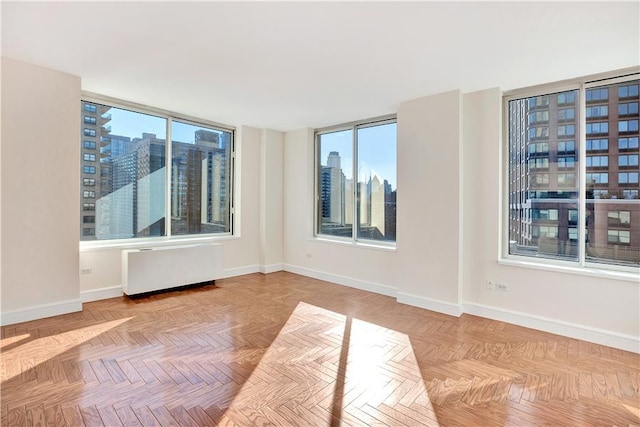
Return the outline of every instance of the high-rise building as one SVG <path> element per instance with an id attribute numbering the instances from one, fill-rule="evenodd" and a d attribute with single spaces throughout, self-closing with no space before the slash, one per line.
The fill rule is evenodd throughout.
<path id="1" fill-rule="evenodd" d="M 509 102 L 509 188 L 509 223 L 510 253 L 531 255 L 536 254 L 561 258 L 576 258 L 578 249 L 580 142 L 578 90 L 517 100 Z M 586 182 L 586 255 L 589 260 L 614 260 L 619 263 L 640 263 L 640 201 L 638 197 L 639 152 L 638 143 L 638 81 L 627 83 L 590 88 L 585 91 L 586 139 L 585 156 Z"/>

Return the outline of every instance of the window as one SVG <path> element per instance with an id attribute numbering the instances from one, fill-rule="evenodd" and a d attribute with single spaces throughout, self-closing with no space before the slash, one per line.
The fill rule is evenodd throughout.
<path id="1" fill-rule="evenodd" d="M 233 129 L 209 124 L 196 120 L 175 119 L 171 113 L 134 108 L 83 101 L 81 109 L 95 113 L 101 117 L 101 126 L 96 130 L 84 127 L 84 135 L 100 137 L 100 157 L 92 153 L 83 153 L 83 161 L 100 161 L 96 166 L 82 166 L 83 173 L 96 175 L 97 178 L 82 178 L 82 184 L 93 189 L 83 189 L 81 204 L 83 211 L 95 210 L 96 216 L 83 215 L 80 227 L 84 231 L 89 223 L 94 231 L 89 234 L 82 232 L 82 240 L 105 240 L 184 235 L 225 234 L 232 233 L 233 205 Z M 96 142 L 82 141 L 83 148 L 87 148 L 87 142 L 92 142 L 91 148 L 96 148 Z M 172 134 L 166 135 L 169 127 Z"/>
<path id="2" fill-rule="evenodd" d="M 529 114 L 529 123 L 532 124 L 542 122 L 548 122 L 549 118 L 549 112 L 547 111 L 540 111 L 536 112 L 533 112 Z"/>
<path id="3" fill-rule="evenodd" d="M 591 102 L 595 102 L 608 100 L 609 96 L 608 95 L 608 89 L 604 88 L 599 88 L 601 89 L 590 89 L 586 90 L 586 100 L 588 103 Z"/>
<path id="4" fill-rule="evenodd" d="M 587 168 L 604 167 L 608 167 L 608 156 L 587 156 L 586 159 L 586 166 Z"/>
<path id="5" fill-rule="evenodd" d="M 582 267 L 623 269 L 640 266 L 640 202 L 638 195 L 640 153 L 638 151 L 638 89 L 640 82 L 638 74 L 614 80 L 579 81 L 560 92 L 552 85 L 547 93 L 520 96 L 515 91 L 505 97 L 505 122 L 508 152 L 506 156 L 508 174 L 505 178 L 505 237 L 504 252 L 506 256 L 525 257 L 544 264 L 549 260 L 568 263 Z M 541 126 L 534 126 L 528 117 L 541 111 L 539 98 L 548 100 L 544 106 L 548 114 L 543 141 L 538 141 Z M 546 143 L 544 157 L 538 155 L 540 142 Z M 540 166 L 544 166 L 544 158 L 550 159 L 551 166 L 542 172 Z"/>
<path id="6" fill-rule="evenodd" d="M 608 182 L 608 173 L 587 173 L 586 176 L 586 181 L 587 185 L 592 184 L 607 184 Z"/>
<path id="7" fill-rule="evenodd" d="M 619 244 L 629 244 L 631 235 L 630 236 L 630 231 L 622 230 L 607 230 L 607 239 L 608 243 Z"/>
<path id="8" fill-rule="evenodd" d="M 562 109 L 558 110 L 557 115 L 557 119 L 560 121 L 569 121 L 567 120 L 573 121 L 575 118 L 575 109 L 573 108 L 565 108 L 567 109 Z M 547 122 L 548 120 L 548 111 L 547 113 Z"/>
<path id="9" fill-rule="evenodd" d="M 575 141 L 559 141 L 558 144 L 558 152 L 563 153 L 571 153 L 575 152 Z"/>
<path id="10" fill-rule="evenodd" d="M 558 186 L 569 186 L 573 187 L 575 184 L 575 174 L 571 173 L 559 173 L 558 172 L 557 177 Z"/>
<path id="11" fill-rule="evenodd" d="M 395 118 L 363 122 L 350 126 L 342 126 L 316 132 L 316 163 L 317 213 L 316 234 L 346 238 L 356 241 L 396 242 L 396 123 Z"/>
<path id="12" fill-rule="evenodd" d="M 594 123 L 587 123 L 586 126 L 586 133 L 587 135 L 598 134 L 606 134 L 608 133 L 608 129 L 609 123 L 607 122 L 596 122 Z"/>
<path id="13" fill-rule="evenodd" d="M 626 138 L 621 138 L 620 137 L 618 146 L 620 150 L 634 149 L 638 149 L 639 147 L 639 138 L 637 137 L 628 137 L 630 138 L 624 137 Z"/>
<path id="14" fill-rule="evenodd" d="M 586 151 L 603 151 L 608 150 L 608 139 L 588 139 L 586 142 Z"/>
<path id="15" fill-rule="evenodd" d="M 83 228 L 82 231 L 82 236 L 94 236 L 95 234 L 95 229 L 93 228 Z"/>
<path id="16" fill-rule="evenodd" d="M 575 157 L 573 156 L 568 156 L 566 157 L 558 157 L 558 168 L 574 168 L 575 166 Z"/>
<path id="17" fill-rule="evenodd" d="M 529 162 L 529 168 L 532 169 L 548 169 L 549 165 L 549 159 L 546 157 L 541 157 L 539 158 L 532 158 Z"/>
<path id="18" fill-rule="evenodd" d="M 620 155 L 618 158 L 618 163 L 619 167 L 626 167 L 628 166 L 633 167 L 633 166 L 637 167 L 639 164 L 639 156 L 640 155 L 637 154 L 633 155 Z"/>
<path id="19" fill-rule="evenodd" d="M 618 97 L 622 99 L 627 98 L 636 98 L 640 95 L 638 90 L 639 88 L 638 84 L 634 84 L 636 85 L 623 86 L 619 87 L 618 90 Z"/>
<path id="20" fill-rule="evenodd" d="M 84 142 L 83 140 L 83 148 L 88 149 L 95 149 L 96 147 L 96 142 L 94 141 L 89 141 L 85 140 Z"/>
<path id="21" fill-rule="evenodd" d="M 631 222 L 631 211 L 609 211 L 607 216 L 608 220 L 608 226 L 624 226 L 628 227 Z"/>
<path id="22" fill-rule="evenodd" d="M 575 135 L 575 125 L 560 125 L 559 127 L 558 125 L 558 130 L 557 135 L 560 136 L 571 136 Z"/>
<path id="23" fill-rule="evenodd" d="M 548 138 L 549 136 L 549 128 L 545 126 L 546 127 L 533 127 L 529 129 L 529 137 L 532 139 L 537 139 Z"/>
<path id="24" fill-rule="evenodd" d="M 618 114 L 619 116 L 638 115 L 639 108 L 639 103 L 637 102 L 632 103 L 619 104 L 618 107 Z"/>
<path id="25" fill-rule="evenodd" d="M 638 133 L 639 125 L 639 121 L 637 120 L 626 120 L 624 121 L 619 121 L 618 124 L 618 131 L 621 133 Z"/>
<path id="26" fill-rule="evenodd" d="M 534 143 L 530 144 L 529 148 L 529 152 L 532 154 L 540 153 L 541 154 L 548 154 L 549 150 L 549 146 L 548 142 L 541 142 L 537 143 Z"/>
<path id="27" fill-rule="evenodd" d="M 618 180 L 619 184 L 638 184 L 639 182 L 639 176 L 638 172 L 622 172 L 618 174 Z"/>
<path id="28" fill-rule="evenodd" d="M 90 116 L 86 116 L 85 114 L 84 119 L 84 123 L 87 124 L 91 124 L 95 125 L 97 122 L 97 121 L 96 117 Z"/>
<path id="29" fill-rule="evenodd" d="M 608 115 L 608 106 L 604 105 L 606 106 L 592 106 L 586 107 L 586 118 L 600 118 L 607 117 Z"/>

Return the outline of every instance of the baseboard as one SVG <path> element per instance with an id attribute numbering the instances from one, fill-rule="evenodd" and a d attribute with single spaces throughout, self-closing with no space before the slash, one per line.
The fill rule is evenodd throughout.
<path id="1" fill-rule="evenodd" d="M 505 322 L 542 331 L 590 342 L 636 353 L 640 353 L 640 338 L 629 335 L 621 334 L 613 332 L 543 317 L 467 302 L 462 303 L 464 313 L 472 314 L 482 317 Z"/>
<path id="2" fill-rule="evenodd" d="M 396 289 L 390 286 L 377 283 L 360 280 L 310 269 L 287 264 L 284 264 L 283 269 L 285 271 L 333 283 L 358 289 L 372 292 L 388 296 L 395 297 L 396 295 Z"/>
<path id="3" fill-rule="evenodd" d="M 41 305 L 19 310 L 9 311 L 2 311 L 0 318 L 0 324 L 4 326 L 34 320 L 70 313 L 82 311 L 82 301 L 78 299 L 54 303 Z"/>
<path id="4" fill-rule="evenodd" d="M 91 302 L 101 300 L 123 296 L 122 286 L 115 286 L 113 287 L 102 288 L 98 289 L 85 291 L 80 292 L 80 298 L 83 303 L 87 302 Z"/>
<path id="5" fill-rule="evenodd" d="M 459 305 L 450 303 L 443 301 L 419 296 L 402 292 L 398 292 L 397 297 L 397 302 L 422 308 L 432 311 L 458 317 L 462 314 L 462 312 Z"/>
<path id="6" fill-rule="evenodd" d="M 285 270 L 284 269 L 284 264 L 280 263 L 281 264 L 262 265 L 259 267 L 261 273 L 266 274 L 272 273 Z"/>
<path id="7" fill-rule="evenodd" d="M 227 278 L 244 275 L 249 274 L 257 273 L 261 272 L 261 266 L 257 265 L 251 265 L 253 266 L 238 267 L 240 268 L 225 269 L 222 278 Z"/>

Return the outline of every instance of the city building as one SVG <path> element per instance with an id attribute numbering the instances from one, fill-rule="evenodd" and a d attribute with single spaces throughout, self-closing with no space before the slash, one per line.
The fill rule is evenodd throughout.
<path id="1" fill-rule="evenodd" d="M 577 258 L 579 232 L 578 228 L 579 176 L 579 102 L 577 90 L 548 95 L 537 96 L 509 102 L 509 151 L 510 155 L 509 184 L 509 236 L 511 253 L 573 259 Z M 586 190 L 585 235 L 587 260 L 615 260 L 620 263 L 640 264 L 640 208 L 638 176 L 639 172 L 638 121 L 638 81 L 586 89 L 586 148 Z"/>

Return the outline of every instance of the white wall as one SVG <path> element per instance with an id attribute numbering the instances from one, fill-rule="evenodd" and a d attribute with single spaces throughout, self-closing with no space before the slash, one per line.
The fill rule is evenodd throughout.
<path id="1" fill-rule="evenodd" d="M 286 132 L 284 154 L 284 261 L 286 270 L 396 297 L 398 301 L 454 315 L 466 312 L 621 348 L 640 352 L 640 285 L 632 282 L 498 264 L 500 208 L 501 93 L 499 88 L 463 95 L 455 91 L 401 103 L 398 109 L 398 217 L 397 251 L 387 251 L 323 241 L 313 237 L 314 158 L 312 129 Z M 485 284 L 487 280 L 507 284 L 508 292 L 488 291 Z"/>
<path id="2" fill-rule="evenodd" d="M 80 81 L 78 77 L 37 67 L 2 57 L 2 242 L 2 300 L 2 324 L 28 320 L 46 315 L 51 315 L 80 310 L 78 267 L 79 214 L 78 203 L 79 196 L 80 120 Z"/>
<path id="3" fill-rule="evenodd" d="M 285 270 L 389 295 L 395 295 L 395 263 L 396 253 L 386 250 L 355 247 L 349 244 L 328 243 L 313 238 L 314 161 L 313 154 L 313 129 L 304 129 L 285 133 L 284 152 L 284 247 Z"/>
<path id="4" fill-rule="evenodd" d="M 284 133 L 264 128 L 261 132 L 260 151 L 260 257 L 261 272 L 265 273 L 282 270 L 283 266 L 283 189 Z"/>
<path id="5" fill-rule="evenodd" d="M 635 350 L 640 352 L 640 283 L 503 265 L 498 264 L 498 235 L 500 224 L 500 210 L 501 94 L 498 88 L 464 95 L 464 224 L 464 238 L 465 261 L 463 297 L 466 311 L 543 329 L 548 329 L 615 346 L 627 348 L 635 343 Z M 487 280 L 503 283 L 509 287 L 507 292 L 489 291 L 485 284 Z"/>
<path id="6" fill-rule="evenodd" d="M 461 95 L 458 90 L 402 103 L 398 109 L 398 189 L 397 226 L 398 270 L 401 276 L 396 279 L 399 300 L 457 315 L 460 279 L 460 223 L 459 219 L 461 135 Z"/>

